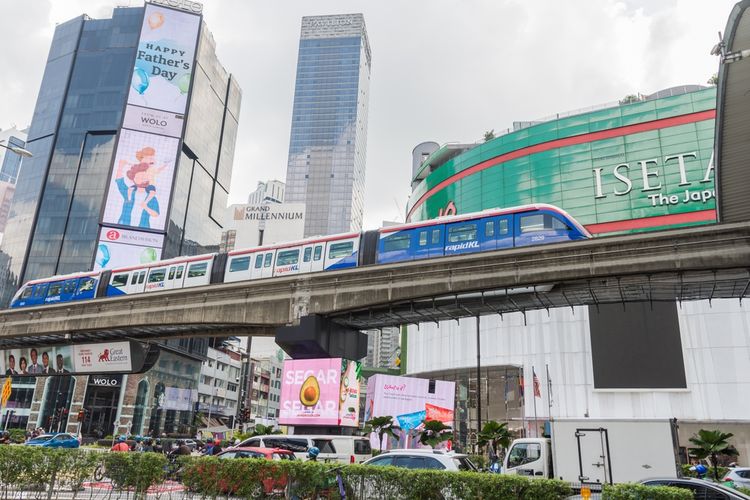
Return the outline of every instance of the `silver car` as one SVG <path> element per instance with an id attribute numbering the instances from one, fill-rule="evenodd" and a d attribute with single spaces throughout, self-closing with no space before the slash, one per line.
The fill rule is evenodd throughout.
<path id="1" fill-rule="evenodd" d="M 694 478 L 654 478 L 641 481 L 641 484 L 653 486 L 668 486 L 692 490 L 695 500 L 750 500 L 750 496 L 744 494 L 738 491 L 713 482 Z"/>
<path id="2" fill-rule="evenodd" d="M 414 469 L 430 469 L 454 471 L 475 471 L 477 470 L 473 463 L 469 460 L 468 455 L 451 452 L 445 452 L 440 450 L 424 449 L 401 449 L 397 450 L 389 450 L 363 462 L 364 465 L 387 466 L 385 465 Z"/>
<path id="3" fill-rule="evenodd" d="M 737 486 L 745 488 L 750 488 L 750 467 L 731 467 L 723 479 L 723 481 L 731 481 Z"/>

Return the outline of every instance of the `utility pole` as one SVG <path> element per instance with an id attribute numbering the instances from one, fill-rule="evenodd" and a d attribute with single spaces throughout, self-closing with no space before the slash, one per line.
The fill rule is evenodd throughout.
<path id="1" fill-rule="evenodd" d="M 476 354 L 477 360 L 477 369 L 476 373 L 477 379 L 476 391 L 477 397 L 477 437 L 482 428 L 481 425 L 481 413 L 482 409 L 481 398 L 481 359 L 480 336 L 480 316 L 476 315 L 476 342 L 477 350 Z"/>

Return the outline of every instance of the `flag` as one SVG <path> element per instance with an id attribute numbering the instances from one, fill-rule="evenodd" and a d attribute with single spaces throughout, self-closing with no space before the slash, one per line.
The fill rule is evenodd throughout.
<path id="1" fill-rule="evenodd" d="M 536 373 L 535 372 L 534 368 L 532 366 L 533 380 L 533 388 L 534 396 L 537 397 L 541 398 L 541 395 L 540 382 Z"/>

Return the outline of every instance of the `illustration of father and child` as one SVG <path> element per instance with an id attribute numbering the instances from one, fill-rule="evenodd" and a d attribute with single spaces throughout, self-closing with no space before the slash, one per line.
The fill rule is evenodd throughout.
<path id="1" fill-rule="evenodd" d="M 158 176 L 168 165 L 156 166 L 156 150 L 152 147 L 144 147 L 135 153 L 136 163 L 131 163 L 124 159 L 119 160 L 115 176 L 115 182 L 123 200 L 122 210 L 117 224 L 146 228 L 151 228 L 151 218 L 159 216 L 160 212 L 159 203 L 157 197 L 155 184 Z M 125 177 L 129 179 L 132 185 L 126 184 Z"/>
<path id="2" fill-rule="evenodd" d="M 20 356 L 18 369 L 16 369 L 16 357 L 12 354 L 8 355 L 7 368 L 5 374 L 6 376 L 27 375 L 41 375 L 66 374 L 70 371 L 64 368 L 64 358 L 62 354 L 57 354 L 55 367 L 50 366 L 50 360 L 48 352 L 42 352 L 42 363 L 38 364 L 38 353 L 36 349 L 32 348 L 29 353 L 30 361 L 29 365 L 25 356 Z"/>

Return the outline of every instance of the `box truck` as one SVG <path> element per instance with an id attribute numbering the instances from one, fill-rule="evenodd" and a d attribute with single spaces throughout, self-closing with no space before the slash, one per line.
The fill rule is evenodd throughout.
<path id="1" fill-rule="evenodd" d="M 675 420 L 603 420 L 582 419 L 578 420 L 552 420 L 548 424 L 550 438 L 525 438 L 514 440 L 506 453 L 503 464 L 504 473 L 546 478 L 555 478 L 574 483 L 590 483 L 609 484 L 625 482 L 635 482 L 648 477 L 677 477 L 679 469 L 677 429 Z"/>

